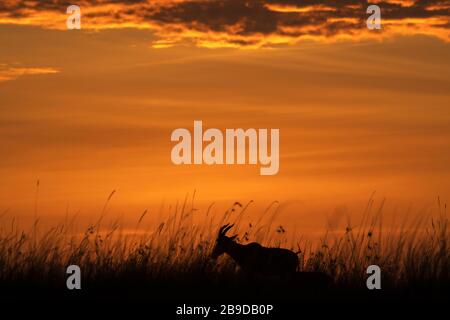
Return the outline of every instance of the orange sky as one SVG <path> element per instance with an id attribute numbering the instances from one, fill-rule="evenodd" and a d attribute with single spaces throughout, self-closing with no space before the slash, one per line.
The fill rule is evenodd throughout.
<path id="1" fill-rule="evenodd" d="M 88 216 L 99 211 L 111 190 L 117 190 L 112 207 L 117 212 L 134 218 L 145 209 L 156 210 L 162 202 L 172 203 L 196 189 L 199 203 L 245 201 L 252 199 L 264 207 L 275 199 L 291 205 L 285 214 L 289 221 L 323 224 L 325 217 L 336 207 L 344 204 L 359 210 L 374 190 L 393 204 L 415 203 L 419 206 L 434 202 L 439 194 L 444 201 L 450 199 L 450 126 L 449 1 L 376 1 L 385 11 L 386 23 L 380 32 L 365 29 L 365 1 L 346 1 L 337 6 L 331 1 L 215 1 L 165 1 L 133 2 L 101 1 L 95 6 L 88 1 L 81 1 L 82 31 L 65 31 L 65 7 L 57 2 L 5 1 L 0 6 L 0 212 L 9 208 L 9 214 L 27 217 L 33 213 L 36 180 L 40 179 L 39 212 L 43 215 L 63 215 L 67 209 Z M 174 166 L 170 158 L 172 130 L 182 127 L 192 130 L 193 120 L 201 120 L 206 128 L 280 128 L 280 172 L 274 176 L 259 176 L 259 166 Z"/>

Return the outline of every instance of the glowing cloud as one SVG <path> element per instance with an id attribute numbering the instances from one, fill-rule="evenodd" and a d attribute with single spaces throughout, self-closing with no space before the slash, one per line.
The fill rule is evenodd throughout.
<path id="1" fill-rule="evenodd" d="M 82 19 L 82 30 L 95 30 L 124 28 L 151 29 L 158 37 L 153 46 L 157 48 L 166 48 L 179 43 L 190 43 L 198 46 L 217 47 L 241 47 L 254 48 L 280 45 L 279 38 L 283 44 L 292 44 L 304 40 L 308 40 L 332 42 L 341 39 L 358 41 L 365 38 L 383 38 L 398 34 L 407 35 L 423 34 L 439 38 L 445 41 L 450 41 L 450 17 L 449 12 L 450 0 L 377 0 L 369 3 L 379 5 L 382 9 L 382 30 L 368 32 L 365 23 L 367 2 L 360 0 L 335 1 L 329 0 L 262 0 L 258 1 L 230 0 L 207 1 L 203 0 L 122 1 L 110 0 L 97 1 L 84 0 L 77 3 L 81 7 Z M 65 1 L 22 1 L 10 0 L 0 3 L 0 24 L 15 24 L 39 26 L 43 28 L 65 29 L 66 5 Z"/>
<path id="2" fill-rule="evenodd" d="M 35 75 L 54 74 L 60 72 L 54 68 L 28 67 L 17 67 L 9 66 L 5 64 L 0 64 L 0 81 L 4 81 L 13 80 L 26 75 Z"/>

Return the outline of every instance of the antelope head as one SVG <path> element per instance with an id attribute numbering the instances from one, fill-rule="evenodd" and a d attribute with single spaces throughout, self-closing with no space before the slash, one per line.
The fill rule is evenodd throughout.
<path id="1" fill-rule="evenodd" d="M 227 238 L 226 233 L 235 225 L 226 224 L 220 228 L 216 242 L 212 253 L 212 257 L 215 259 L 224 253 L 227 252 L 228 248 L 233 245 L 235 239 L 236 239 L 237 235 L 232 236 Z"/>

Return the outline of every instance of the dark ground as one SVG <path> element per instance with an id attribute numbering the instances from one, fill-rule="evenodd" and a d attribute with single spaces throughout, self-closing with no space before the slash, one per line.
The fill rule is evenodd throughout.
<path id="1" fill-rule="evenodd" d="M 450 303 L 450 289 L 447 285 L 413 284 L 399 288 L 390 288 L 388 283 L 380 290 L 368 290 L 363 282 L 361 286 L 338 284 L 332 284 L 326 287 L 319 287 L 302 283 L 294 280 L 266 279 L 249 279 L 234 275 L 215 277 L 199 274 L 161 279 L 147 279 L 142 275 L 136 274 L 132 276 L 122 277 L 109 275 L 95 280 L 83 278 L 81 290 L 68 290 L 65 285 L 65 275 L 61 275 L 60 281 L 48 282 L 36 275 L 32 279 L 4 281 L 0 284 L 0 305 L 2 310 L 11 308 L 15 312 L 27 312 L 38 313 L 62 315 L 67 313 L 93 316 L 97 314 L 102 318 L 107 315 L 116 316 L 123 314 L 128 318 L 159 319 L 203 319 L 201 315 L 191 315 L 177 316 L 176 311 L 178 306 L 209 306 L 213 309 L 220 310 L 222 304 L 274 304 L 274 310 L 268 315 L 230 315 L 210 314 L 207 318 L 270 319 L 298 319 L 314 317 L 318 318 L 339 316 L 362 319 L 373 317 L 381 318 L 396 315 L 402 319 L 409 314 L 416 315 L 421 312 L 428 318 L 433 319 L 435 313 L 448 311 Z M 446 318 L 445 313 L 440 318 Z"/>

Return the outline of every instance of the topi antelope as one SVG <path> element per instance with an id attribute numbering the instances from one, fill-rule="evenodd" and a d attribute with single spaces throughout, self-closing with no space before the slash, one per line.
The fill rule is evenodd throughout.
<path id="1" fill-rule="evenodd" d="M 240 244 L 235 242 L 237 235 L 229 237 L 226 236 L 227 231 L 233 227 L 233 225 L 227 224 L 220 228 L 216 244 L 212 253 L 213 258 L 216 258 L 225 253 L 232 257 L 245 273 L 252 274 L 278 275 L 283 276 L 295 275 L 298 267 L 298 258 L 296 253 L 287 249 L 279 248 L 270 248 L 264 247 L 255 242 L 245 245 Z"/>

